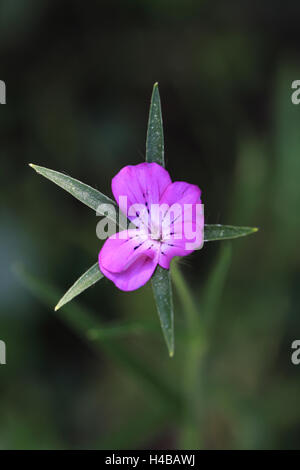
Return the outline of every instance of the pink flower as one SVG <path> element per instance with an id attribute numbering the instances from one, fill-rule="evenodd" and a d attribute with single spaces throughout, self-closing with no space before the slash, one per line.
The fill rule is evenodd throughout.
<path id="1" fill-rule="evenodd" d="M 171 259 L 175 256 L 184 256 L 202 247 L 204 223 L 203 207 L 200 199 L 201 191 L 197 186 L 183 182 L 172 182 L 168 172 L 162 167 L 156 163 L 142 163 L 137 165 L 124 167 L 112 180 L 112 192 L 120 208 L 132 223 L 133 227 L 113 235 L 106 240 L 99 254 L 99 264 L 101 272 L 121 290 L 130 291 L 137 289 L 145 284 L 151 277 L 157 265 L 169 270 Z"/>

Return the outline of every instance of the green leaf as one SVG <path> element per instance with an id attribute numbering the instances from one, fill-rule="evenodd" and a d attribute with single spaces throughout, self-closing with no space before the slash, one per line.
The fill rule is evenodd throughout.
<path id="1" fill-rule="evenodd" d="M 47 168 L 32 164 L 29 164 L 35 171 L 59 186 L 68 192 L 80 201 L 97 212 L 100 215 L 106 215 L 111 220 L 118 223 L 118 221 L 121 228 L 127 228 L 127 218 L 120 212 L 119 212 L 117 204 L 111 199 L 97 190 L 67 175 Z M 107 205 L 105 207 L 101 205 Z"/>
<path id="2" fill-rule="evenodd" d="M 55 310 L 56 311 L 64 305 L 69 302 L 75 297 L 104 277 L 99 268 L 99 264 L 95 263 L 92 267 L 87 270 L 77 281 L 73 284 L 56 305 Z"/>
<path id="3" fill-rule="evenodd" d="M 165 166 L 164 157 L 164 143 L 163 128 L 161 108 L 160 97 L 158 87 L 158 83 L 154 83 L 153 90 L 151 100 L 149 116 L 147 133 L 146 146 L 146 162 L 155 162 L 159 164 L 164 167 Z"/>
<path id="4" fill-rule="evenodd" d="M 210 241 L 230 239 L 237 238 L 249 235 L 258 231 L 258 228 L 252 227 L 241 227 L 237 226 L 223 225 L 216 224 L 214 225 L 205 225 L 204 230 L 204 242 Z"/>
<path id="5" fill-rule="evenodd" d="M 171 279 L 169 270 L 157 266 L 155 273 L 152 278 L 152 283 L 154 295 L 155 300 L 160 320 L 161 325 L 163 332 L 167 345 L 169 352 L 171 358 L 174 354 L 174 325 L 173 302 L 172 294 Z"/>
<path id="6" fill-rule="evenodd" d="M 170 356 L 174 355 L 174 319 L 172 293 L 171 279 L 169 271 L 157 266 L 156 270 L 152 278 L 152 284 L 154 296 L 159 317 L 164 336 L 166 341 Z M 155 162 L 165 167 L 164 156 L 164 143 L 161 107 L 159 92 L 158 87 L 158 83 L 154 83 L 149 114 L 146 147 L 146 161 L 150 163 Z"/>

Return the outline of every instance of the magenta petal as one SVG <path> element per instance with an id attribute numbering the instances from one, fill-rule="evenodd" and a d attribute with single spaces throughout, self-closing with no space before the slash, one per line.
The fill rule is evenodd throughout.
<path id="1" fill-rule="evenodd" d="M 137 289 L 146 283 L 152 275 L 158 262 L 159 245 L 144 237 L 136 230 L 129 230 L 114 235 L 106 240 L 99 254 L 99 266 L 101 271 L 108 279 L 112 280 L 118 288 L 125 291 L 129 291 Z M 127 238 L 121 238 L 127 235 Z"/>
<path id="2" fill-rule="evenodd" d="M 175 256 L 184 256 L 188 255 L 194 251 L 202 248 L 204 240 L 204 221 L 203 206 L 198 204 L 192 204 L 193 213 L 195 213 L 196 209 L 199 210 L 197 217 L 193 217 L 189 215 L 181 221 L 177 221 L 169 227 L 168 233 L 164 238 L 161 244 L 161 250 L 159 260 L 159 265 L 165 269 L 169 269 L 171 259 Z M 191 211 L 187 211 L 188 215 Z"/>
<path id="3" fill-rule="evenodd" d="M 168 210 L 162 224 L 163 241 L 161 245 L 161 251 L 159 259 L 159 265 L 165 269 L 169 269 L 171 259 L 175 256 L 185 256 L 202 247 L 204 235 L 204 220 L 203 207 L 200 200 L 201 191 L 197 186 L 182 182 L 174 182 L 168 186 L 161 199 L 161 204 L 165 204 L 169 205 L 170 216 L 168 218 Z M 172 206 L 177 208 L 173 216 L 172 211 Z"/>
<path id="4" fill-rule="evenodd" d="M 130 165 L 123 168 L 112 180 L 112 191 L 117 202 L 121 210 L 132 220 L 136 217 L 128 214 L 129 209 L 131 205 L 140 204 L 149 207 L 153 204 L 158 204 L 162 195 L 171 181 L 169 174 L 164 168 L 156 163 L 149 163 L 145 162 L 134 166 Z"/>
<path id="5" fill-rule="evenodd" d="M 141 256 L 131 264 L 128 269 L 119 273 L 113 273 L 107 270 L 100 267 L 102 273 L 116 285 L 120 290 L 127 291 L 132 291 L 137 289 L 141 287 L 146 284 L 153 274 L 158 262 L 157 257 L 152 259 L 145 256 Z"/>
<path id="6" fill-rule="evenodd" d="M 144 244 L 148 240 L 142 236 L 140 232 L 136 230 L 125 230 L 113 235 L 106 240 L 99 254 L 99 260 L 100 266 L 112 272 L 120 272 L 126 269 L 140 254 L 141 250 L 144 250 L 145 246 Z"/>
<path id="7" fill-rule="evenodd" d="M 195 250 L 187 250 L 181 247 L 177 246 L 175 246 L 171 247 L 166 245 L 162 245 L 161 250 L 161 252 L 159 258 L 159 263 L 158 263 L 162 268 L 169 269 L 170 267 L 170 263 L 173 257 L 179 257 L 186 256 L 192 253 Z"/>
<path id="8" fill-rule="evenodd" d="M 160 203 L 163 204 L 167 204 L 171 206 L 176 203 L 181 204 L 191 204 L 195 203 L 200 202 L 201 191 L 199 187 L 195 185 L 179 181 L 181 182 L 174 182 L 167 187 L 161 198 Z"/>

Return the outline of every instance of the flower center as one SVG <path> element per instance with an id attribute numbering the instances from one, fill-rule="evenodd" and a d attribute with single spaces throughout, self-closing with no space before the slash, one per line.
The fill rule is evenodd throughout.
<path id="1" fill-rule="evenodd" d="M 161 242 L 162 240 L 162 236 L 161 232 L 160 227 L 159 227 L 155 224 L 152 223 L 150 229 L 150 235 L 151 239 Z"/>

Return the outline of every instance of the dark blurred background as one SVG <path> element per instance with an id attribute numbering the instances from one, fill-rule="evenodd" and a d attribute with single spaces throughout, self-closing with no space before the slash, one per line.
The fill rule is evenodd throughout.
<path id="1" fill-rule="evenodd" d="M 7 365 L 0 365 L 0 449 L 85 449 L 191 448 L 276 449 L 299 448 L 300 426 L 300 368 L 291 363 L 291 342 L 300 338 L 299 293 L 299 238 L 300 108 L 291 103 L 291 82 L 300 78 L 300 2 L 272 0 L 249 1 L 168 0 L 94 1 L 0 0 L 0 79 L 7 83 L 7 104 L 0 108 L 1 155 L 0 284 L 0 338 L 7 344 Z M 59 312 L 52 311 L 59 297 L 96 259 L 101 245 L 95 234 L 97 219 L 92 211 L 27 167 L 30 162 L 65 172 L 110 195 L 110 180 L 123 166 L 144 160 L 146 129 L 152 83 L 159 82 L 164 122 L 167 167 L 173 178 L 197 184 L 202 188 L 207 223 L 260 226 L 258 234 L 231 242 L 211 242 L 182 262 L 182 271 L 194 295 L 200 319 L 209 318 L 212 333 L 208 339 L 187 336 L 184 310 L 175 293 L 176 323 L 176 355 L 168 359 L 149 285 L 133 293 L 121 293 L 107 280 L 103 280 Z M 74 328 L 73 318 L 88 311 L 98 326 L 88 335 Z"/>

